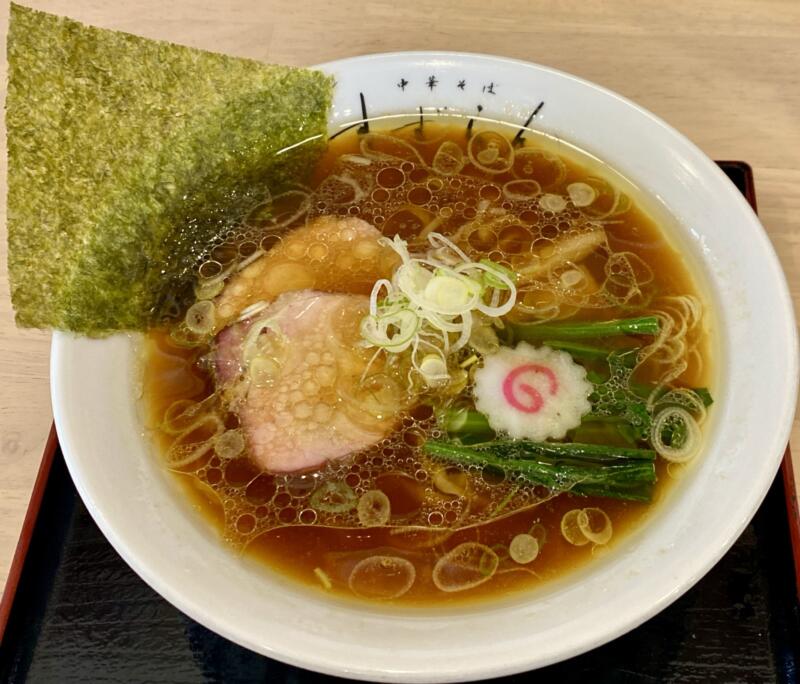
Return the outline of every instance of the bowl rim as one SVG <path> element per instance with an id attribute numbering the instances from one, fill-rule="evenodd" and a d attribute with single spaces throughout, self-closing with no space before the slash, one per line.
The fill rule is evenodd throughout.
<path id="1" fill-rule="evenodd" d="M 69 333 L 55 332 L 51 347 L 51 394 L 54 416 L 66 462 L 76 487 L 92 517 L 114 548 L 142 579 L 181 611 L 230 640 L 287 663 L 329 674 L 368 680 L 393 681 L 460 681 L 465 677 L 481 679 L 520 672 L 535 667 L 542 667 L 590 650 L 629 631 L 659 612 L 682 595 L 713 567 L 739 537 L 764 498 L 779 466 L 784 449 L 765 450 L 772 460 L 752 479 L 751 496 L 740 509 L 732 514 L 726 526 L 727 533 L 714 548 L 713 552 L 688 561 L 689 572 L 684 572 L 679 583 L 644 609 L 597 635 L 562 652 L 556 657 L 542 660 L 533 653 L 521 653 L 519 657 L 497 664 L 451 672 L 417 671 L 378 671 L 353 664 L 351 654 L 343 654 L 342 662 L 334 663 L 302 651 L 292 654 L 272 652 L 249 635 L 240 634 L 224 617 L 208 613 L 201 602 L 162 581 L 156 569 L 141 561 L 128 547 L 124 538 L 105 515 L 70 455 L 73 439 L 69 425 L 68 408 L 62 401 L 65 351 L 74 339 Z M 620 101 L 659 127 L 674 140 L 678 140 L 705 172 L 724 177 L 723 172 L 692 142 L 657 116 L 621 95 L 574 75 L 527 61 L 468 52 L 432 51 L 410 51 L 370 54 L 322 63 L 313 67 L 330 73 L 359 64 L 389 60 L 426 60 L 447 59 L 478 60 L 529 68 L 567 79 Z M 776 252 L 762 227 L 756 237 L 779 281 L 776 304 L 786 316 L 785 346 L 788 352 L 786 376 L 784 413 L 774 423 L 781 428 L 775 431 L 774 444 L 786 445 L 791 430 L 798 385 L 798 341 L 790 292 Z M 758 222 L 748 203 L 739 195 L 739 209 Z"/>

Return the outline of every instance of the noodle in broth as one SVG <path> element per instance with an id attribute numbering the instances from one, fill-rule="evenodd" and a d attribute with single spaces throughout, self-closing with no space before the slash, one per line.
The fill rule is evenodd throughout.
<path id="1" fill-rule="evenodd" d="M 348 133 L 331 142 L 310 183 L 266 198 L 243 217 L 241 228 L 211 246 L 200 268 L 195 300 L 186 317 L 147 334 L 144 387 L 148 421 L 166 464 L 231 545 L 308 584 L 350 597 L 415 604 L 496 596 L 562 575 L 615 542 L 663 498 L 673 473 L 696 454 L 707 403 L 708 347 L 704 307 L 694 282 L 663 231 L 607 169 L 530 131 L 517 147 L 504 127 L 475 128 L 469 136 L 457 121 Z M 575 475 L 558 486 L 492 460 L 468 460 L 459 449 L 504 439 L 476 409 L 482 369 L 489 370 L 488 359 L 515 346 L 520 354 L 544 346 L 565 357 L 590 391 L 591 412 L 578 408 L 577 421 L 556 443 L 601 445 L 635 455 L 655 447 L 655 485 L 646 503 L 634 488 L 612 495 Z M 419 346 L 394 354 L 400 343 L 369 344 L 357 322 L 370 314 L 367 296 L 381 277 L 391 283 L 405 251 L 430 259 L 430 279 L 465 259 L 497 286 L 510 273 L 515 287 L 514 307 L 502 317 L 471 315 L 469 342 L 453 353 L 459 330 L 435 337 L 425 322 L 409 334 Z M 236 337 L 237 351 L 257 347 L 245 391 L 281 408 L 263 419 L 278 426 L 258 444 L 279 445 L 299 422 L 306 431 L 290 437 L 303 441 L 345 412 L 347 432 L 377 436 L 371 444 L 305 469 L 264 468 L 255 450 L 253 419 L 238 384 L 222 382 L 220 362 L 226 334 L 244 322 L 264 328 Z M 280 385 L 280 374 L 291 353 L 276 342 L 275 304 L 324 308 L 326 325 L 302 329 L 295 341 L 304 360 L 295 385 Z M 650 320 L 649 332 L 569 338 L 562 325 L 638 319 Z M 354 220 L 364 220 L 400 247 L 375 242 Z M 402 334 L 405 299 L 393 313 L 391 334 Z M 309 299 L 298 302 L 298 292 L 342 293 Z M 482 303 L 487 308 L 502 306 L 503 295 Z M 544 455 L 547 468 L 562 460 Z M 386 285 L 377 303 L 391 299 Z M 443 322 L 457 327 L 463 316 Z"/>

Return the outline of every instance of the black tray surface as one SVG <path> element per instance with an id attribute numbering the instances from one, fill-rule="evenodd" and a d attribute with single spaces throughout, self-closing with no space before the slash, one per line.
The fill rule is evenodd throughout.
<path id="1" fill-rule="evenodd" d="M 0 650 L 0 682 L 68 683 L 75 682 L 212 682 L 301 684 L 305 682 L 342 681 L 295 668 L 253 653 L 217 635 L 183 615 L 146 585 L 120 558 L 99 531 L 77 495 L 59 450 L 53 463 Z M 734 546 L 703 580 L 667 609 L 629 634 L 586 654 L 542 670 L 497 680 L 502 682 L 557 681 L 562 683 L 613 682 L 797 682 L 797 661 L 800 645 L 800 626 L 782 478 L 778 475 L 757 515 Z M 723 168 L 744 191 L 750 169 L 744 164 L 726 163 Z"/>
<path id="2" fill-rule="evenodd" d="M 269 682 L 295 684 L 336 680 L 275 662 L 238 646 L 189 619 L 154 592 L 121 560 L 99 531 L 75 491 L 59 451 L 55 459 L 0 653 L 0 681 L 46 683 L 93 682 Z M 795 682 L 797 677 L 798 613 L 781 478 L 777 478 L 758 514 L 732 549 L 699 584 L 662 613 L 632 632 L 592 652 L 535 673 L 542 681 L 577 682 Z M 528 681 L 534 675 L 519 675 L 501 680 L 507 683 Z"/>

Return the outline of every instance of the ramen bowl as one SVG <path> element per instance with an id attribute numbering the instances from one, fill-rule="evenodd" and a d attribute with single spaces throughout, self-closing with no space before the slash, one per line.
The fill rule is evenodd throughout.
<path id="1" fill-rule="evenodd" d="M 478 603 L 413 610 L 353 603 L 312 592 L 230 550 L 176 491 L 175 483 L 152 453 L 137 404 L 140 395 L 137 336 L 119 335 L 101 340 L 54 334 L 51 372 L 54 415 L 64 455 L 78 491 L 97 524 L 121 556 L 154 590 L 196 621 L 239 644 L 270 657 L 316 671 L 374 681 L 456 681 L 492 677 L 541 667 L 592 649 L 628 631 L 669 605 L 703 576 L 735 541 L 755 512 L 774 477 L 789 434 L 797 394 L 797 340 L 791 302 L 784 276 L 767 236 L 749 206 L 716 165 L 684 137 L 636 104 L 586 81 L 541 66 L 480 55 L 429 52 L 366 56 L 321 65 L 337 82 L 330 120 L 330 134 L 367 118 L 414 112 L 431 117 L 441 113 L 492 119 L 533 128 L 597 156 L 637 185 L 652 202 L 653 215 L 669 215 L 677 227 L 670 237 L 693 272 L 712 309 L 715 403 L 706 427 L 704 451 L 660 507 L 605 555 L 542 588 Z"/>

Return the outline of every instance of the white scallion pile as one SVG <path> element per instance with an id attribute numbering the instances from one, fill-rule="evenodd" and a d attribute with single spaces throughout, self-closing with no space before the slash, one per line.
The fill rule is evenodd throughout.
<path id="1" fill-rule="evenodd" d="M 390 280 L 384 279 L 375 282 L 370 299 L 370 313 L 361 322 L 361 334 L 367 344 L 393 354 L 411 350 L 411 364 L 427 385 L 433 387 L 445 384 L 449 381 L 447 358 L 468 344 L 473 331 L 473 315 L 480 314 L 492 318 L 503 316 L 511 310 L 516 300 L 515 274 L 503 266 L 485 259 L 478 262 L 470 260 L 462 250 L 443 235 L 433 232 L 427 236 L 431 246 L 426 254 L 410 255 L 406 241 L 396 236 L 393 240 L 383 239 L 403 259 Z"/>

